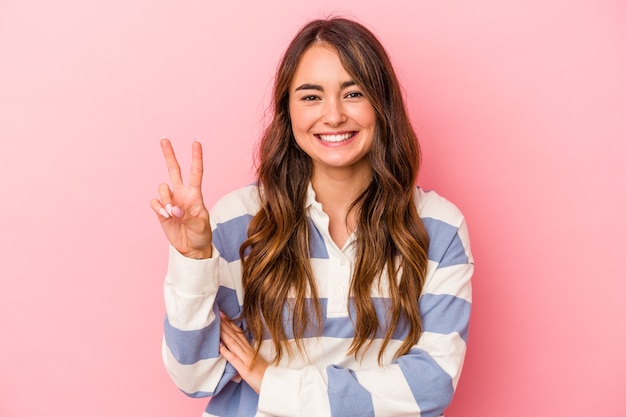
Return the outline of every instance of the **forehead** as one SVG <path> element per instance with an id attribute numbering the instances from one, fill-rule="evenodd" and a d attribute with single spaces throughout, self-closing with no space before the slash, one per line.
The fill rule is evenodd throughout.
<path id="1" fill-rule="evenodd" d="M 352 78 L 343 66 L 337 53 L 332 47 L 318 44 L 315 44 L 307 49 L 301 56 L 297 66 L 291 83 L 293 88 L 296 84 L 307 83 L 314 83 L 318 84 L 327 83 L 336 83 L 340 84 L 352 79 Z"/>

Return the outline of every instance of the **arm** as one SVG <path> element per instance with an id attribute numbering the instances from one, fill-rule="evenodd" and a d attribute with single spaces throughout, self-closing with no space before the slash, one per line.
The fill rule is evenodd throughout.
<path id="1" fill-rule="evenodd" d="M 167 371 L 174 382 L 183 392 L 192 397 L 202 397 L 216 395 L 237 373 L 219 354 L 220 328 L 219 306 L 230 309 L 238 304 L 234 292 L 220 286 L 219 281 L 208 277 L 223 277 L 227 274 L 219 257 L 203 260 L 196 260 L 184 257 L 170 246 L 170 259 L 164 289 L 166 312 L 163 346 L 163 360 Z"/>
<path id="2" fill-rule="evenodd" d="M 204 204 L 201 189 L 203 170 L 203 159 L 201 143 L 193 142 L 191 169 L 188 184 L 183 184 L 180 168 L 170 141 L 163 138 L 161 147 L 168 170 L 171 184 L 160 184 L 159 189 L 159 199 L 153 199 L 150 203 L 170 244 L 170 258 L 164 291 L 167 314 L 164 327 L 163 360 L 170 375 L 179 388 L 189 395 L 196 396 L 211 395 L 221 388 L 220 381 L 231 379 L 234 373 L 219 356 L 218 350 L 219 338 L 219 318 L 216 314 L 220 295 L 229 291 L 221 291 L 219 280 L 224 274 L 220 265 L 219 253 L 212 247 L 213 237 L 208 212 Z M 234 299 L 236 304 L 236 297 L 226 296 L 222 302 L 225 306 Z"/>

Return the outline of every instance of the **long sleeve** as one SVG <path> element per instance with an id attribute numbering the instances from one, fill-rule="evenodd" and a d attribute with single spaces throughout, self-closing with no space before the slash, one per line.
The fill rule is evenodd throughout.
<path id="1" fill-rule="evenodd" d="M 216 301 L 219 290 L 219 258 L 196 260 L 185 258 L 171 246 L 168 270 L 164 286 L 166 312 L 162 353 L 165 366 L 172 379 L 180 389 L 188 395 L 196 397 L 213 395 L 220 387 L 220 381 L 224 379 L 224 373 L 228 371 L 226 363 L 219 355 L 219 307 Z"/>

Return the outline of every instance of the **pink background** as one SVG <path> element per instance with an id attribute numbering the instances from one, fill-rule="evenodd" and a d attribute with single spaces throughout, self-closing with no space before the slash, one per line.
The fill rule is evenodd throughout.
<path id="1" fill-rule="evenodd" d="M 465 1 L 268 1 L 56 1 L 0 0 L 0 189 L 2 196 L 0 223 L 0 417 L 199 416 L 206 401 L 185 398 L 168 379 L 160 360 L 163 309 L 162 282 L 166 264 L 166 242 L 147 203 L 167 176 L 158 145 L 159 137 L 170 136 L 186 164 L 192 139 L 198 138 L 206 145 L 206 197 L 209 204 L 226 191 L 250 181 L 252 154 L 263 120 L 273 72 L 287 41 L 307 19 L 332 13 L 354 16 L 374 29 L 389 50 L 402 81 L 413 121 L 426 154 L 420 184 L 437 190 L 460 206 L 468 219 L 477 266 L 474 281 L 474 305 L 467 362 L 448 417 L 626 416 L 626 300 L 625 235 L 626 177 L 626 4 L 623 0 Z"/>

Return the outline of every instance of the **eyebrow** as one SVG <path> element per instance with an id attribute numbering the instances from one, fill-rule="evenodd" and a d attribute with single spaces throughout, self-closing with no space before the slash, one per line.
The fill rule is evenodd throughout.
<path id="1" fill-rule="evenodd" d="M 295 91 L 304 90 L 312 90 L 323 91 L 323 87 L 321 85 L 305 83 L 296 88 Z M 343 89 L 356 85 L 356 82 L 353 80 L 348 80 L 350 81 L 346 81 L 341 84 L 341 89 Z"/>

